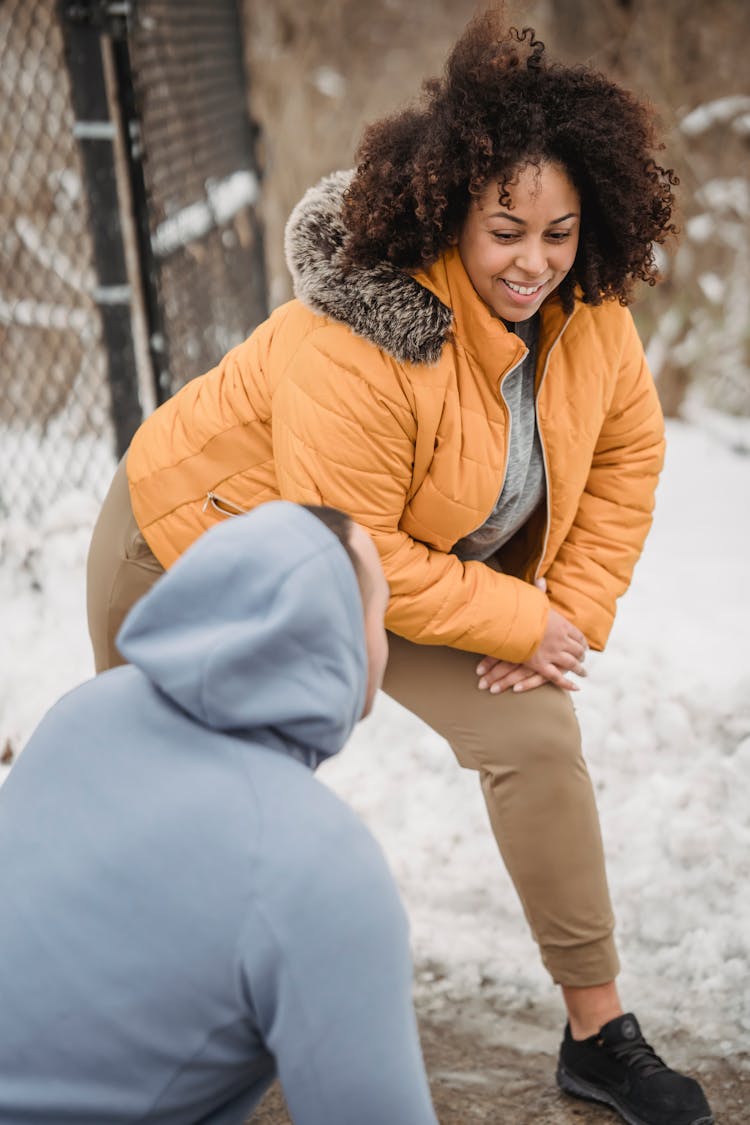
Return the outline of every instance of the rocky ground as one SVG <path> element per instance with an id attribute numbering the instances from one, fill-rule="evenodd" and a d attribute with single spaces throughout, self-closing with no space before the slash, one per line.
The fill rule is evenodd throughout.
<path id="1" fill-rule="evenodd" d="M 507 1024 L 502 1031 L 510 1036 L 504 1045 L 489 1033 L 487 1021 L 469 1008 L 460 1008 L 452 1013 L 424 1014 L 420 1017 L 421 1038 L 436 1111 L 441 1125 L 599 1125 L 621 1125 L 621 1119 L 610 1110 L 567 1097 L 558 1091 L 554 1081 L 555 1051 L 546 1049 L 518 1050 L 507 1043 L 540 1040 L 529 1021 L 529 1037 L 523 1035 L 523 1021 L 515 1021 L 512 1030 Z M 659 1048 L 669 1061 L 691 1071 L 703 1084 L 714 1111 L 716 1125 L 750 1125 L 750 1054 L 729 1060 L 702 1056 L 701 1046 L 679 1035 L 672 1043 L 659 1042 Z M 291 1125 L 280 1091 L 277 1085 L 269 1093 L 252 1119 L 252 1125 Z"/>

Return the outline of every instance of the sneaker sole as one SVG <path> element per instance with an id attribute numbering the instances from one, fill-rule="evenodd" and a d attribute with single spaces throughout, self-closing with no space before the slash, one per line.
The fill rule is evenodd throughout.
<path id="1" fill-rule="evenodd" d="M 634 1114 L 631 1110 L 622 1104 L 616 1096 L 590 1084 L 578 1077 L 572 1074 L 559 1062 L 556 1075 L 558 1087 L 564 1092 L 579 1098 L 604 1104 L 617 1111 L 628 1125 L 651 1125 Z M 714 1125 L 714 1115 L 710 1115 L 692 1119 L 691 1125 Z"/>

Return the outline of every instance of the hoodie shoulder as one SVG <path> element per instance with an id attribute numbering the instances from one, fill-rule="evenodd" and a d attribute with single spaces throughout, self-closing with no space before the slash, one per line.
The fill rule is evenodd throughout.
<path id="1" fill-rule="evenodd" d="M 352 178 L 352 171 L 334 173 L 309 190 L 292 212 L 285 231 L 285 251 L 296 297 L 314 312 L 346 325 L 357 335 L 364 338 L 399 361 L 426 364 L 436 363 L 451 332 L 453 316 L 450 308 L 407 273 L 387 263 L 371 267 L 354 267 L 345 271 L 342 263 L 346 229 L 340 216 L 343 196 Z"/>

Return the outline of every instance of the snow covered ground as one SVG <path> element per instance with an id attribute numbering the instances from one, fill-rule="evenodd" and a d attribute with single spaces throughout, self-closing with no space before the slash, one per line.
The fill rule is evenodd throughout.
<path id="1" fill-rule="evenodd" d="M 589 676 L 576 701 L 602 817 L 623 967 L 621 991 L 655 1041 L 677 1029 L 705 1039 L 711 1054 L 750 1051 L 750 676 L 746 638 L 750 628 L 750 459 L 746 440 L 728 440 L 726 428 L 672 423 L 654 530 L 620 613 L 607 653 L 592 660 Z M 382 841 L 408 904 L 423 1005 L 439 1006 L 464 997 L 487 996 L 488 1009 L 536 1018 L 540 1038 L 532 1045 L 553 1048 L 559 1034 L 560 1008 L 531 941 L 510 883 L 496 855 L 475 775 L 459 770 L 446 743 L 385 697 L 342 755 L 322 769 L 321 777 L 354 805 Z M 17 750 L 57 695 L 92 674 L 84 614 L 84 558 L 97 505 L 81 494 L 72 494 L 48 511 L 37 529 L 11 522 L 0 523 L 0 669 L 0 751 Z"/>

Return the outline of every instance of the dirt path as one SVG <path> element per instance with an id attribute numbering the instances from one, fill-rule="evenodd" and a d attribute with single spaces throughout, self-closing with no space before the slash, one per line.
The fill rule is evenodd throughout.
<path id="1" fill-rule="evenodd" d="M 547 1051 L 521 1051 L 486 1041 L 476 1023 L 459 1013 L 459 1022 L 428 1014 L 419 1018 L 422 1043 L 436 1111 L 441 1125 L 589 1125 L 622 1125 L 620 1117 L 611 1111 L 566 1097 L 557 1090 L 554 1082 L 555 1056 Z M 702 1081 L 714 1111 L 716 1125 L 750 1125 L 750 1054 L 731 1061 L 713 1057 L 691 1067 L 692 1073 Z M 273 1087 L 252 1120 L 252 1125 L 291 1125 L 278 1086 Z M 700 1059 L 702 1051 L 682 1038 L 671 1044 L 659 1043 L 667 1058 L 685 1066 L 683 1059 Z"/>

